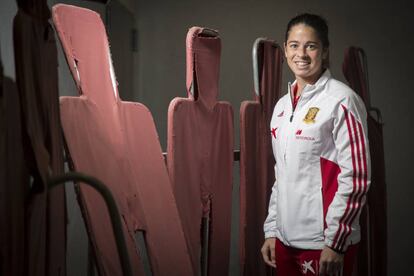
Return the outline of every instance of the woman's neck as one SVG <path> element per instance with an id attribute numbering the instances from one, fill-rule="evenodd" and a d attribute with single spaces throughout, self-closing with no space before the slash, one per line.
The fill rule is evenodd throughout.
<path id="1" fill-rule="evenodd" d="M 322 69 L 318 74 L 310 78 L 306 78 L 306 79 L 298 77 L 296 77 L 297 93 L 298 98 L 301 94 L 305 86 L 308 84 L 312 85 L 316 83 L 325 71 L 325 69 Z"/>

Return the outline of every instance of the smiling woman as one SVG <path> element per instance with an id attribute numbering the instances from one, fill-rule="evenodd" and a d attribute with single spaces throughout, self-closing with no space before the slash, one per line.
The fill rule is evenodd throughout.
<path id="1" fill-rule="evenodd" d="M 285 54 L 289 67 L 293 72 L 298 82 L 298 97 L 306 83 L 314 84 L 318 80 L 322 73 L 323 69 L 323 61 L 327 56 L 328 52 L 328 48 L 323 45 L 316 32 L 313 28 L 304 24 L 299 24 L 292 27 L 289 33 L 288 39 L 285 44 Z"/>
<path id="2" fill-rule="evenodd" d="M 302 14 L 292 19 L 288 24 L 284 44 L 286 60 L 296 79 L 294 83 L 288 85 L 288 93 L 278 101 L 274 109 L 270 129 L 277 129 L 277 135 L 272 135 L 272 146 L 276 163 L 275 168 L 276 177 L 269 204 L 268 216 L 264 224 L 265 240 L 262 250 L 264 261 L 269 265 L 276 268 L 277 275 L 282 276 L 313 275 L 352 275 L 353 265 L 360 236 L 359 217 L 370 182 L 370 163 L 367 133 L 366 111 L 362 100 L 346 85 L 332 78 L 328 68 L 329 50 L 328 27 L 325 20 L 319 16 L 310 14 Z"/>
<path id="3" fill-rule="evenodd" d="M 305 14 L 306 15 L 298 16 L 291 20 L 288 25 L 285 37 L 285 55 L 289 66 L 298 81 L 298 87 L 297 96 L 299 96 L 303 88 L 306 83 L 314 84 L 322 74 L 324 70 L 328 68 L 329 60 L 329 50 L 328 27 L 325 20 L 319 17 Z"/>

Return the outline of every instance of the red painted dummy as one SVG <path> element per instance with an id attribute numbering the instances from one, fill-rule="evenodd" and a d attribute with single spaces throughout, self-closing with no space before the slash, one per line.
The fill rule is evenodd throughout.
<path id="1" fill-rule="evenodd" d="M 275 177 L 274 172 L 275 161 L 272 153 L 270 125 L 273 109 L 280 96 L 282 79 L 281 78 L 283 53 L 274 41 L 259 39 L 255 43 L 257 50 L 253 57 L 253 62 L 257 61 L 257 71 L 254 100 L 242 102 L 240 110 L 240 223 L 240 253 L 241 275 L 270 275 L 271 268 L 266 266 L 259 252 L 264 241 L 263 226 L 267 213 L 267 207 Z"/>
<path id="2" fill-rule="evenodd" d="M 366 58 L 363 50 L 359 48 L 351 47 L 346 50 L 343 66 L 343 72 L 352 89 L 360 95 L 364 101 L 369 114 L 368 119 L 368 132 L 371 162 L 371 186 L 367 196 L 367 203 L 361 215 L 361 239 L 357 263 L 358 276 L 385 276 L 387 272 L 387 229 L 385 167 L 382 124 L 381 117 L 379 110 L 371 107 L 369 95 Z M 371 111 L 377 112 L 377 118 L 372 117 Z"/>
<path id="3" fill-rule="evenodd" d="M 228 275 L 230 240 L 233 149 L 233 112 L 230 103 L 217 101 L 221 44 L 217 33 L 211 30 L 197 27 L 189 29 L 186 42 L 187 58 L 187 85 L 188 98 L 175 98 L 170 104 L 168 112 L 168 168 L 181 218 L 194 270 L 198 271 L 200 265 L 201 231 L 202 218 L 210 218 L 210 235 L 208 253 L 208 275 Z"/>
<path id="4" fill-rule="evenodd" d="M 63 145 L 59 112 L 57 62 L 57 52 L 54 31 L 49 22 L 50 14 L 46 0 L 18 0 L 19 9 L 14 19 L 13 32 L 16 78 L 20 98 L 23 127 L 23 144 L 25 152 L 25 161 L 33 180 L 31 191 L 26 199 L 26 221 L 25 225 L 26 235 L 26 260 L 25 275 L 66 275 L 66 212 L 65 191 L 63 186 L 49 191 L 46 184 L 48 177 L 63 174 Z"/>
<path id="5" fill-rule="evenodd" d="M 22 141 L 22 131 L 20 105 L 20 101 L 16 86 L 10 78 L 4 77 L 0 60 L 0 226 L 0 275 L 7 275 L 24 276 L 25 247 L 23 238 L 25 234 L 24 228 L 25 224 L 24 217 L 25 211 L 24 207 L 25 199 L 29 189 L 29 176 L 25 168 Z"/>
<path id="6" fill-rule="evenodd" d="M 114 196 L 124 223 L 124 231 L 134 275 L 144 275 L 143 268 L 134 240 L 134 233 L 139 230 L 144 230 L 153 275 L 195 275 L 191 269 L 191 265 L 172 190 L 152 116 L 146 107 L 140 103 L 124 102 L 119 98 L 105 28 L 98 14 L 90 10 L 61 4 L 53 7 L 53 18 L 71 71 L 78 89 L 80 97 L 61 97 L 61 113 L 63 130 L 74 169 L 94 176 L 106 183 Z M 80 185 L 79 195 L 90 238 L 95 252 L 98 269 L 101 275 L 122 275 L 109 216 L 102 199 L 92 188 Z"/>

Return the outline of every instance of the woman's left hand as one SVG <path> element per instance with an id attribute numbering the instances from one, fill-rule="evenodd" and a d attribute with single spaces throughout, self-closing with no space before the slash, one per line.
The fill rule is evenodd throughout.
<path id="1" fill-rule="evenodd" d="M 324 276 L 330 275 L 331 276 L 341 276 L 342 274 L 343 265 L 344 259 L 344 254 L 341 254 L 336 252 L 330 248 L 326 246 L 322 250 L 319 263 L 319 275 Z"/>

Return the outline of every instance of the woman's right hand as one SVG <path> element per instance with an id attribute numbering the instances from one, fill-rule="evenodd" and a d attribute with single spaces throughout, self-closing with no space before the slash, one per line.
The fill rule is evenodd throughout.
<path id="1" fill-rule="evenodd" d="M 276 238 L 267 238 L 264 243 L 261 249 L 261 252 L 265 263 L 272 267 L 276 268 L 276 253 L 275 248 Z"/>

